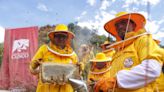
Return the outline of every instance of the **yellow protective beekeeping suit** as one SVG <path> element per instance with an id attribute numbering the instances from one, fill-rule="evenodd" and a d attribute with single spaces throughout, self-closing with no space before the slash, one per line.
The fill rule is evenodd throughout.
<path id="1" fill-rule="evenodd" d="M 91 79 L 95 81 L 99 81 L 98 80 L 104 77 L 110 77 L 110 71 L 109 73 L 110 69 L 110 66 L 111 62 L 107 62 L 108 64 L 109 65 L 104 68 L 100 70 L 95 68 L 91 69 L 90 70 L 89 74 L 88 75 L 88 82 L 91 82 L 90 78 Z M 106 57 L 113 59 L 112 58 L 113 54 L 114 56 L 115 50 L 113 49 L 109 50 L 105 50 L 101 53 L 104 53 Z"/>
<path id="2" fill-rule="evenodd" d="M 113 56 L 112 61 L 112 66 L 110 71 L 111 73 L 111 77 L 115 77 L 118 71 L 123 70 L 129 70 L 134 67 L 140 64 L 144 60 L 150 59 L 154 59 L 158 61 L 162 64 L 163 61 L 162 56 L 163 51 L 160 48 L 152 38 L 151 34 L 143 34 L 146 31 L 142 29 L 143 30 L 141 30 L 137 32 L 130 32 L 126 34 L 126 39 L 130 37 L 134 37 L 135 38 L 131 39 L 127 41 L 123 44 L 120 44 L 122 45 L 116 47 L 117 51 L 115 55 Z M 150 83 L 146 86 L 141 88 L 128 90 L 129 89 L 120 88 L 116 88 L 115 91 L 118 92 L 149 92 L 153 92 L 156 87 L 155 84 L 156 84 L 156 80 L 155 82 Z M 125 67 L 124 61 L 127 59 L 132 59 L 133 63 L 134 64 L 130 67 Z M 118 47 L 123 47 L 123 49 L 121 48 Z M 145 43 L 149 43 L 149 45 L 147 44 Z M 158 77 L 157 80 L 159 79 Z M 135 37 L 133 36 L 137 36 Z M 124 44 L 124 48 L 123 46 Z"/>
<path id="3" fill-rule="evenodd" d="M 156 90 L 159 90 L 159 92 L 164 92 L 164 73 L 161 73 L 161 74 L 160 78 L 157 79 L 157 83 L 156 83 L 155 87 L 154 91 L 155 90 L 154 92 L 156 92 Z"/>
<path id="4" fill-rule="evenodd" d="M 95 81 L 97 81 L 104 77 L 109 77 L 110 76 L 110 72 L 109 71 L 105 71 L 110 68 L 110 67 L 111 66 L 107 67 L 101 70 L 95 69 L 93 69 L 93 70 L 89 72 L 88 77 L 88 82 L 91 82 L 90 78 L 91 79 Z"/>
<path id="5" fill-rule="evenodd" d="M 110 70 L 111 66 L 110 68 L 111 62 L 111 58 L 110 57 L 106 57 L 104 53 L 97 53 L 96 56 L 96 58 L 91 60 L 90 61 L 92 65 L 91 66 L 88 76 L 88 80 L 87 81 L 90 86 L 91 86 L 90 91 L 92 92 L 93 90 L 93 86 L 94 82 L 96 82 L 102 78 L 107 77 L 111 76 L 110 75 Z M 96 66 L 96 63 L 105 63 L 106 65 L 100 69 L 99 70 Z"/>
<path id="6" fill-rule="evenodd" d="M 159 91 L 160 92 L 164 92 L 164 71 L 162 71 L 161 75 L 157 80 L 156 86 L 158 87 L 156 87 Z M 164 66 L 164 49 L 162 48 L 161 47 L 161 51 L 163 51 L 163 68 Z M 156 92 L 156 89 L 155 90 Z"/>
<path id="7" fill-rule="evenodd" d="M 89 74 L 88 75 L 88 82 L 92 82 L 89 80 L 92 79 L 96 81 L 97 81 L 102 78 L 105 77 L 110 77 L 110 72 L 109 72 L 111 67 L 110 66 L 111 62 L 107 62 L 109 63 L 108 66 L 107 66 L 104 68 L 100 70 L 95 68 L 91 69 L 90 70 Z M 111 51 L 102 52 L 104 53 L 106 57 L 108 57 L 112 59 L 112 57 L 115 52 L 114 50 L 109 50 Z"/>
<path id="8" fill-rule="evenodd" d="M 94 92 L 93 89 L 94 91 L 94 86 L 96 82 L 100 80 L 102 78 L 109 77 L 110 75 L 110 66 L 103 69 L 99 70 L 98 69 L 94 69 L 89 71 L 87 83 L 89 84 L 88 88 L 89 86 L 89 92 Z"/>
<path id="9" fill-rule="evenodd" d="M 81 65 L 82 74 L 81 74 L 83 78 L 84 81 L 87 81 L 88 74 L 90 66 L 89 60 L 93 58 L 94 58 L 94 54 L 91 47 L 89 45 L 83 44 L 80 46 L 78 53 L 79 55 L 79 61 Z"/>
<path id="10" fill-rule="evenodd" d="M 93 58 L 93 55 L 87 54 L 89 55 L 85 55 L 81 61 L 79 62 L 83 64 L 82 71 L 83 80 L 87 81 L 88 74 L 90 66 L 89 59 Z"/>
<path id="11" fill-rule="evenodd" d="M 42 45 L 44 46 L 41 46 L 33 58 L 30 65 L 30 69 L 32 72 L 33 70 L 34 72 L 33 67 L 35 67 L 35 60 L 39 59 L 43 59 L 43 63 L 46 62 L 52 62 L 64 64 L 76 64 L 77 62 L 77 56 L 74 52 L 71 56 L 63 56 L 59 54 L 59 55 L 52 53 L 54 52 L 49 51 L 48 46 L 46 45 Z M 71 84 L 67 83 L 65 85 L 61 85 L 47 84 L 42 83 L 41 78 L 39 75 L 39 80 L 37 88 L 37 92 L 73 92 L 73 88 L 72 88 Z M 55 51 L 63 53 L 65 53 L 65 51 L 71 52 L 72 51 L 71 48 L 67 47 L 64 48 L 64 50 L 59 50 L 54 46 L 51 45 L 50 47 Z"/>

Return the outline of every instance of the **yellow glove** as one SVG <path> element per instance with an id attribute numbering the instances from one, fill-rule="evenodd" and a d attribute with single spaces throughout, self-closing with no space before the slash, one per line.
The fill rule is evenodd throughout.
<path id="1" fill-rule="evenodd" d="M 31 64 L 32 68 L 35 69 L 39 66 L 41 65 L 42 61 L 42 59 L 38 59 L 31 62 Z"/>
<path id="2" fill-rule="evenodd" d="M 41 59 L 36 59 L 38 60 L 33 60 L 30 64 L 29 69 L 30 67 L 30 72 L 33 74 L 38 76 L 39 72 L 40 72 L 40 68 L 37 66 L 40 66 L 42 64 L 43 60 Z"/>
<path id="3" fill-rule="evenodd" d="M 99 91 L 104 92 L 108 92 L 109 89 L 113 89 L 115 87 L 116 83 L 116 78 L 104 78 L 100 79 L 95 85 L 94 88 L 94 92 L 101 92 Z"/>
<path id="4" fill-rule="evenodd" d="M 80 62 L 80 66 L 81 70 L 84 70 L 85 66 L 84 63 Z"/>
<path id="5" fill-rule="evenodd" d="M 84 63 L 82 62 L 81 62 L 77 63 L 77 64 L 82 72 L 84 69 Z"/>

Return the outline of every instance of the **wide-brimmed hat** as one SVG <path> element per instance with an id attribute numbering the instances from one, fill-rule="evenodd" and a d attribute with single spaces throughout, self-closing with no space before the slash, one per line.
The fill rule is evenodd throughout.
<path id="1" fill-rule="evenodd" d="M 75 37 L 74 33 L 73 33 L 69 31 L 67 26 L 64 24 L 59 24 L 57 25 L 56 26 L 54 30 L 49 32 L 48 35 L 49 39 L 52 41 L 54 38 L 54 34 L 60 33 L 63 34 L 61 33 L 66 34 L 67 34 L 69 39 L 70 37 L 71 39 Z"/>
<path id="2" fill-rule="evenodd" d="M 105 41 L 104 43 L 99 46 L 103 49 L 101 50 L 105 50 L 107 45 L 108 45 L 112 44 L 108 41 Z"/>
<path id="3" fill-rule="evenodd" d="M 104 43 L 100 45 L 101 47 L 107 45 L 111 44 L 110 41 L 105 41 Z"/>
<path id="4" fill-rule="evenodd" d="M 113 19 L 108 22 L 104 25 L 104 29 L 109 33 L 116 37 L 116 39 L 120 39 L 120 37 L 119 37 L 117 32 L 115 28 L 115 23 L 120 20 L 125 19 L 129 19 L 135 22 L 136 23 L 136 27 L 134 31 L 138 31 L 139 29 L 143 28 L 146 23 L 146 20 L 144 16 L 138 13 L 130 13 L 124 12 L 120 12 L 116 14 L 116 18 Z"/>
<path id="5" fill-rule="evenodd" d="M 96 56 L 96 58 L 90 60 L 90 62 L 108 62 L 112 60 L 112 58 L 105 57 L 107 56 L 103 53 L 97 53 Z"/>

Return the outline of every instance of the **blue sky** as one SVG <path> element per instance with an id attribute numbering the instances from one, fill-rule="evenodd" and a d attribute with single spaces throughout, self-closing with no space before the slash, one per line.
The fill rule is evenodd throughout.
<path id="1" fill-rule="evenodd" d="M 99 34 L 108 34 L 104 31 L 103 26 L 104 24 L 111 19 L 114 18 L 116 13 L 121 11 L 134 12 L 138 12 L 142 14 L 147 18 L 148 18 L 147 9 L 147 4 L 148 0 L 0 0 L 0 42 L 3 42 L 4 34 L 4 29 L 7 28 L 14 28 L 32 26 L 43 26 L 49 24 L 51 25 L 61 23 L 67 24 L 73 22 L 77 22 L 77 24 L 83 27 L 85 26 L 91 29 L 97 29 Z M 164 45 L 164 9 L 162 9 L 164 5 L 164 1 L 162 0 L 149 0 L 150 6 L 150 21 L 148 21 L 146 26 L 153 35 L 154 38 L 160 40 Z"/>

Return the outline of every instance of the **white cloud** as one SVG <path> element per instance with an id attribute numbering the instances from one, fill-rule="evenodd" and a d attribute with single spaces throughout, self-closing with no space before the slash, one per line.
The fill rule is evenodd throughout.
<path id="1" fill-rule="evenodd" d="M 104 24 L 108 21 L 113 18 L 116 12 L 111 10 L 112 11 L 108 13 L 107 11 L 106 13 L 106 10 L 112 3 L 116 1 L 117 0 L 108 1 L 110 0 L 101 0 L 101 4 L 98 10 L 94 12 L 96 12 L 96 13 L 93 17 L 93 19 L 91 19 L 84 21 L 82 19 L 83 15 L 82 17 L 83 13 L 85 16 L 86 14 L 84 11 L 79 17 L 75 18 L 78 20 L 78 24 L 76 24 L 82 27 L 86 27 L 93 30 L 97 30 L 98 32 L 98 34 L 103 35 L 101 34 L 108 35 L 108 34 L 104 29 Z M 96 0 L 89 0 L 87 1 L 89 4 L 89 1 L 91 6 L 94 5 L 95 1 Z"/>
<path id="2" fill-rule="evenodd" d="M 115 17 L 116 11 L 111 10 L 110 12 L 106 12 L 106 10 L 110 5 L 116 1 L 117 0 L 108 1 L 110 0 L 101 0 L 102 2 L 98 11 L 97 10 L 95 17 L 94 15 L 94 19 L 83 22 L 81 22 L 82 24 L 79 23 L 79 25 L 80 25 L 84 26 L 84 24 L 86 28 L 87 27 L 91 29 L 94 29 L 98 31 L 98 34 L 103 35 L 101 34 L 108 35 L 108 34 L 104 29 L 104 24 L 110 20 Z M 92 26 L 89 26 L 90 25 Z"/>
<path id="3" fill-rule="evenodd" d="M 108 6 L 109 8 L 109 1 L 105 0 L 103 0 L 101 5 L 100 10 L 106 10 L 107 8 Z"/>
<path id="4" fill-rule="evenodd" d="M 152 20 L 148 21 L 147 19 L 147 22 L 145 26 L 146 30 L 152 34 L 154 39 L 156 39 L 162 41 L 164 38 L 164 27 L 160 26 L 162 25 L 163 22 L 164 24 L 164 18 L 160 18 L 162 19 L 158 21 L 159 20 Z M 141 13 L 144 15 L 148 16 L 147 15 L 147 14 L 143 12 Z M 145 14 L 143 14 L 143 13 L 144 13 Z M 161 27 L 162 27 L 162 28 L 161 29 Z"/>
<path id="5" fill-rule="evenodd" d="M 139 13 L 143 15 L 144 15 L 145 18 L 148 19 L 148 13 L 144 11 L 138 11 L 138 13 Z"/>
<path id="6" fill-rule="evenodd" d="M 87 11 L 83 11 L 80 16 L 79 16 L 75 18 L 78 22 L 82 17 L 83 19 L 83 15 L 84 17 L 87 13 Z"/>
<path id="7" fill-rule="evenodd" d="M 122 0 L 126 3 L 122 6 L 126 8 L 133 4 L 139 5 L 141 3 L 139 1 L 141 0 Z"/>
<path id="8" fill-rule="evenodd" d="M 139 13 L 143 15 L 144 15 L 144 16 L 146 19 L 146 23 L 145 27 L 147 30 L 148 31 L 153 34 L 159 33 L 157 32 L 160 31 L 160 26 L 163 22 L 164 24 L 164 18 L 161 18 L 161 20 L 153 20 L 152 21 L 151 16 L 148 16 L 148 13 L 143 11 L 139 11 L 138 13 Z M 149 19 L 148 21 L 148 17 L 151 17 Z"/>
<path id="9" fill-rule="evenodd" d="M 96 0 L 87 0 L 87 3 L 91 6 L 93 6 L 96 2 Z"/>
<path id="10" fill-rule="evenodd" d="M 159 30 L 160 25 L 159 24 L 157 21 L 147 21 L 146 27 L 144 27 L 148 30 L 147 31 L 153 34 L 156 34 Z"/>
<path id="11" fill-rule="evenodd" d="M 115 2 L 117 0 L 112 0 L 112 2 Z"/>
<path id="12" fill-rule="evenodd" d="M 112 3 L 113 3 L 117 0 L 111 0 L 113 1 L 107 0 L 101 0 L 101 3 L 100 10 L 106 10 L 110 5 L 111 7 Z"/>
<path id="13" fill-rule="evenodd" d="M 155 34 L 153 34 L 153 38 L 160 40 L 163 38 L 164 38 L 164 32 L 158 31 L 160 32 L 158 32 Z"/>
<path id="14" fill-rule="evenodd" d="M 122 0 L 126 3 L 122 6 L 126 8 L 127 7 L 128 7 L 133 4 L 140 5 L 147 5 L 147 2 L 151 3 L 149 4 L 155 6 L 156 5 L 161 1 L 159 0 Z"/>
<path id="15" fill-rule="evenodd" d="M 162 19 L 157 22 L 160 24 L 164 23 L 164 17 L 162 18 L 160 18 Z"/>
<path id="16" fill-rule="evenodd" d="M 87 14 L 86 10 L 85 12 L 84 10 L 81 15 L 83 16 Z"/>
<path id="17" fill-rule="evenodd" d="M 160 32 L 158 32 L 155 34 L 153 34 L 153 39 L 159 40 L 161 43 L 159 43 L 164 45 L 164 41 L 163 43 L 164 37 L 164 32 L 158 31 Z"/>
<path id="18" fill-rule="evenodd" d="M 0 43 L 3 42 L 4 42 L 5 29 L 1 26 L 0 27 Z"/>
<path id="19" fill-rule="evenodd" d="M 156 5 L 161 1 L 159 0 L 149 0 L 150 4 L 155 5 Z M 143 0 L 146 2 L 148 0 Z"/>
<path id="20" fill-rule="evenodd" d="M 104 24 L 113 18 L 114 18 L 114 14 L 112 14 L 116 11 L 111 11 L 110 13 L 103 11 L 99 11 L 97 14 L 97 16 L 96 14 L 93 20 L 83 21 L 79 21 L 77 25 L 81 26 L 82 27 L 86 27 L 90 29 L 93 29 L 98 31 L 98 34 L 103 35 L 101 34 L 108 35 L 108 34 L 104 29 Z"/>
<path id="21" fill-rule="evenodd" d="M 37 10 L 38 9 L 41 11 L 48 12 L 49 11 L 46 5 L 41 3 L 40 2 L 37 6 Z"/>
<path id="22" fill-rule="evenodd" d="M 78 25 L 82 27 L 86 27 L 90 29 L 94 29 L 95 26 L 93 26 L 97 24 L 90 20 L 88 21 L 78 22 L 77 26 Z"/>

